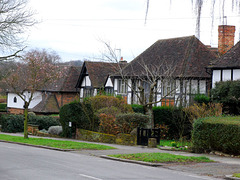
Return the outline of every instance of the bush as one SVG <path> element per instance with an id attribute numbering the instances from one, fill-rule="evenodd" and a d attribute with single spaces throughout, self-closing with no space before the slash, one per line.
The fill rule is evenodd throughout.
<path id="1" fill-rule="evenodd" d="M 203 104 L 201 103 L 208 104 L 210 102 L 210 98 L 204 94 L 198 94 L 196 95 L 195 95 L 194 100 L 196 103 Z"/>
<path id="2" fill-rule="evenodd" d="M 192 126 L 188 119 L 188 118 L 185 113 L 186 112 L 183 112 L 182 108 L 174 107 L 160 106 L 162 107 L 153 107 L 154 123 L 155 125 L 162 126 L 167 126 L 168 130 L 167 132 L 166 130 L 166 134 L 165 138 L 168 139 L 178 139 L 184 137 L 185 137 L 188 139 L 190 138 L 191 134 Z"/>
<path id="3" fill-rule="evenodd" d="M 144 109 L 142 105 L 134 104 L 131 105 L 131 106 L 134 112 L 136 113 L 140 113 L 144 114 Z"/>
<path id="4" fill-rule="evenodd" d="M 212 117 L 197 119 L 194 123 L 192 137 L 193 149 L 196 153 L 197 152 L 219 151 L 224 153 L 236 155 L 240 155 L 240 118 L 239 116 L 237 117 Z"/>
<path id="5" fill-rule="evenodd" d="M 85 129 L 89 129 L 90 127 L 90 122 L 91 124 L 90 118 L 88 115 L 91 107 L 86 106 L 83 104 L 79 102 L 75 102 L 73 103 L 67 104 L 61 107 L 59 115 L 60 115 L 60 122 L 62 126 L 63 130 L 63 136 L 66 137 L 70 137 L 70 134 L 71 130 L 69 126 L 69 122 L 72 122 L 72 129 L 78 128 Z"/>
<path id="6" fill-rule="evenodd" d="M 130 134 L 130 133 L 134 128 L 141 127 L 145 127 L 148 122 L 150 121 L 150 117 L 146 115 L 144 115 L 140 113 L 129 113 L 125 114 L 120 114 L 116 116 L 116 123 L 119 128 L 121 132 L 121 133 Z"/>
<path id="7" fill-rule="evenodd" d="M 99 131 L 102 133 L 111 134 L 115 135 L 119 133 L 119 128 L 116 124 L 116 119 L 113 115 L 109 114 L 101 113 L 99 116 L 100 123 L 99 127 Z"/>
<path id="8" fill-rule="evenodd" d="M 87 104 L 91 104 L 91 105 L 93 112 L 97 112 L 100 108 L 101 109 L 108 107 L 115 107 L 119 109 L 121 113 L 124 113 L 133 112 L 131 105 L 129 105 L 122 99 L 117 98 L 113 96 L 99 95 L 96 96 L 88 98 L 83 102 Z"/>
<path id="9" fill-rule="evenodd" d="M 1 118 L 2 132 L 7 132 L 11 133 L 22 132 L 24 131 L 24 117 L 21 115 L 2 115 Z"/>
<path id="10" fill-rule="evenodd" d="M 36 125 L 40 126 L 38 128 L 40 129 L 38 130 L 47 129 L 51 126 L 53 126 L 60 125 L 59 121 L 57 119 L 50 116 L 37 116 L 33 114 L 29 114 L 28 119 L 28 124 Z"/>
<path id="11" fill-rule="evenodd" d="M 54 135 L 58 135 L 59 136 L 62 132 L 62 126 L 51 126 L 50 128 L 49 126 L 48 133 Z"/>
<path id="12" fill-rule="evenodd" d="M 7 104 L 5 103 L 0 103 L 0 111 L 6 111 L 7 107 Z"/>
<path id="13" fill-rule="evenodd" d="M 184 108 L 183 109 L 183 110 L 186 114 L 188 117 L 189 121 L 193 124 L 194 120 L 199 118 L 215 116 L 221 116 L 222 114 L 222 104 L 218 103 L 209 103 L 207 104 L 203 103 L 201 104 L 195 104 L 191 106 Z"/>
<path id="14" fill-rule="evenodd" d="M 239 115 L 240 113 L 240 93 L 239 88 L 240 90 L 240 81 L 225 81 L 221 82 L 217 82 L 215 88 L 211 90 L 212 97 L 214 102 L 221 103 L 223 104 L 223 113 L 228 114 Z"/>

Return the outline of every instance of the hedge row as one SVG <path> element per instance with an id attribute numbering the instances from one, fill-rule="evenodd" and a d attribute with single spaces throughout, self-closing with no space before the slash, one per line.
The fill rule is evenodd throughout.
<path id="1" fill-rule="evenodd" d="M 2 131 L 11 133 L 22 132 L 24 131 L 24 116 L 22 115 L 2 115 L 0 119 L 0 122 L 2 126 Z M 59 125 L 59 123 L 57 119 L 49 116 L 41 116 L 29 115 L 29 117 L 28 124 L 37 125 L 38 125 L 40 130 L 42 129 L 46 129 L 47 130 L 50 126 L 54 126 Z"/>
<path id="2" fill-rule="evenodd" d="M 193 150 L 197 152 L 212 151 L 218 151 L 229 154 L 238 155 L 240 154 L 240 117 L 238 116 L 236 117 L 210 117 L 199 119 L 194 122 L 192 136 Z"/>
<path id="3" fill-rule="evenodd" d="M 168 131 L 166 135 L 164 136 L 168 139 L 179 139 L 180 130 L 181 126 L 184 128 L 183 133 L 182 135 L 188 139 L 190 138 L 191 134 L 192 126 L 186 115 L 182 109 L 183 108 L 176 107 L 158 106 L 153 108 L 154 124 L 158 126 L 159 128 L 159 125 L 167 125 L 168 129 Z M 139 105 L 132 105 L 132 110 L 133 108 L 134 112 L 139 112 L 144 113 L 144 111 L 143 106 Z"/>

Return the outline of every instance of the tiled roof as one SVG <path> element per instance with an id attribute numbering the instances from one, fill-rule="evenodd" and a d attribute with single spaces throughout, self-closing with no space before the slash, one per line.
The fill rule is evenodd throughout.
<path id="1" fill-rule="evenodd" d="M 43 91 L 60 92 L 77 92 L 77 91 L 75 87 L 80 73 L 81 67 L 67 66 L 63 66 L 62 68 L 61 66 L 61 72 L 62 70 L 64 72 L 64 76 L 60 79 L 55 82 L 56 83 L 50 84 L 45 88 L 41 90 L 43 90 Z"/>
<path id="2" fill-rule="evenodd" d="M 118 68 L 118 64 L 116 63 L 101 62 L 97 62 L 85 61 L 83 67 L 83 68 L 86 68 L 87 74 L 88 74 L 91 81 L 93 87 L 95 88 L 99 88 L 104 87 L 104 83 L 105 83 L 108 76 L 108 75 L 112 74 L 116 72 Z M 79 76 L 78 85 L 76 86 L 80 87 L 80 86 L 83 76 L 81 76 L 80 78 Z M 83 73 L 80 75 L 84 75 L 83 74 L 84 69 L 83 69 L 81 73 Z"/>
<path id="3" fill-rule="evenodd" d="M 31 110 L 32 112 L 41 113 L 59 113 L 60 108 L 56 98 L 55 95 L 49 92 L 47 93 L 43 93 L 42 97 L 42 101 L 33 108 Z"/>
<path id="4" fill-rule="evenodd" d="M 236 45 L 223 55 L 219 58 L 217 58 L 217 59 L 213 61 L 209 67 L 210 68 L 214 68 L 212 69 L 217 68 L 215 69 L 220 68 L 240 68 L 240 40 Z"/>
<path id="5" fill-rule="evenodd" d="M 216 54 L 212 52 L 202 43 L 194 36 L 190 36 L 186 37 L 176 38 L 170 39 L 160 40 L 156 42 L 137 57 L 127 65 L 124 69 L 123 74 L 131 76 L 142 76 L 146 75 L 146 71 L 145 71 L 143 66 L 147 66 L 153 72 L 157 68 L 161 66 L 165 68 L 162 69 L 170 69 L 172 72 L 172 76 L 175 77 L 210 78 L 210 75 L 206 73 L 205 67 L 209 65 L 210 61 L 216 58 Z M 165 72 L 162 72 L 163 77 Z"/>

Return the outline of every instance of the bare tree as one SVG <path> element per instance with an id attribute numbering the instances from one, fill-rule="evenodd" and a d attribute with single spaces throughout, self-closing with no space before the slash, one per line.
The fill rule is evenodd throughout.
<path id="1" fill-rule="evenodd" d="M 173 74 L 177 66 L 166 61 L 162 61 L 155 65 L 151 64 L 147 64 L 142 60 L 137 63 L 140 68 L 136 70 L 136 67 L 132 67 L 126 71 L 125 67 L 118 58 L 114 50 L 108 42 L 102 41 L 106 48 L 106 51 L 103 53 L 104 59 L 110 62 L 117 63 L 118 66 L 117 75 L 119 75 L 126 85 L 126 86 L 130 88 L 134 95 L 138 100 L 138 101 L 144 108 L 145 113 L 150 116 L 150 120 L 149 125 L 150 128 L 154 128 L 154 124 L 153 111 L 152 109 L 153 105 L 163 101 L 166 97 L 174 92 L 178 87 L 174 86 L 171 90 L 167 91 L 161 98 L 157 100 L 156 95 L 159 90 L 162 89 L 162 84 L 167 81 L 174 81 Z M 129 78 L 131 81 L 130 83 L 128 82 Z"/>
<path id="2" fill-rule="evenodd" d="M 0 3 L 0 47 L 2 51 L 2 53 L 6 54 L 6 51 L 9 52 L 9 49 L 18 48 L 18 50 L 22 43 L 22 41 L 19 37 L 19 35 L 24 33 L 28 28 L 36 23 L 36 22 L 33 18 L 34 13 L 26 8 L 28 0 L 1 0 Z M 23 50 L 24 49 L 20 49 L 9 55 L 2 56 L 0 57 L 0 61 L 2 60 L 6 60 L 11 59 L 17 56 L 19 52 Z"/>
<path id="3" fill-rule="evenodd" d="M 210 9 L 211 16 L 212 22 L 212 28 L 213 26 L 213 25 L 215 17 L 215 12 L 218 11 L 220 12 L 220 17 L 223 23 L 224 23 L 225 13 L 227 6 L 231 4 L 232 9 L 233 13 L 234 11 L 238 13 L 240 12 L 240 0 L 227 0 L 229 1 L 223 0 L 211 0 L 211 6 L 206 6 L 206 4 L 210 1 L 206 0 L 191 0 L 191 1 L 193 8 L 192 8 L 196 17 L 196 35 L 199 39 L 200 37 L 200 29 L 202 13 L 203 9 Z M 150 6 L 150 0 L 147 0 L 145 18 L 145 25 L 147 21 L 147 17 Z M 171 3 L 175 3 L 173 2 L 175 1 L 169 0 L 171 5 Z M 216 6 L 217 3 L 220 6 Z"/>
<path id="4" fill-rule="evenodd" d="M 44 89 L 48 85 L 57 81 L 61 77 L 63 72 L 59 70 L 58 62 L 60 57 L 53 52 L 49 53 L 45 50 L 32 50 L 24 54 L 20 62 L 17 63 L 17 68 L 12 70 L 10 73 L 5 76 L 4 81 L 10 89 L 9 90 L 17 95 L 23 100 L 24 104 L 23 109 L 24 107 L 24 114 L 25 118 L 24 123 L 24 138 L 28 138 L 27 126 L 28 124 L 28 109 L 30 104 L 34 98 L 37 91 Z"/>

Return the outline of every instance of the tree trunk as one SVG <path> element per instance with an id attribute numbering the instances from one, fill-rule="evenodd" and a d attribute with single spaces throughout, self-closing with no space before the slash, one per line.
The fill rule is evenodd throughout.
<path id="1" fill-rule="evenodd" d="M 29 103 L 27 102 L 25 102 L 24 107 L 24 139 L 27 139 L 28 137 L 28 111 Z"/>

